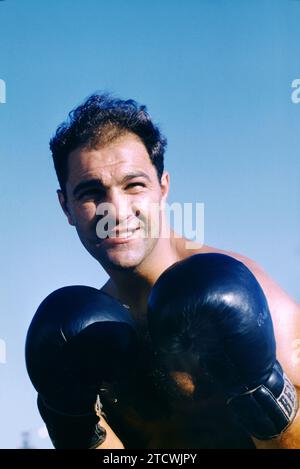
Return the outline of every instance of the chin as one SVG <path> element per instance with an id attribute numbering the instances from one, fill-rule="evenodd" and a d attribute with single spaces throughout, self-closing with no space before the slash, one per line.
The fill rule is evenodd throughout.
<path id="1" fill-rule="evenodd" d="M 128 270 L 132 271 L 140 265 L 144 258 L 143 255 L 138 256 L 135 252 L 134 256 L 122 255 L 110 255 L 107 253 L 103 253 L 99 256 L 98 252 L 97 259 L 100 263 L 100 264 L 104 266 L 110 270 L 114 270 L 123 271 Z"/>
<path id="2" fill-rule="evenodd" d="M 141 240 L 137 240 L 129 246 L 123 246 L 106 248 L 102 247 L 95 250 L 93 245 L 92 249 L 87 249 L 92 256 L 107 270 L 129 271 L 133 271 L 143 263 L 143 262 L 151 253 L 156 244 L 141 242 Z"/>

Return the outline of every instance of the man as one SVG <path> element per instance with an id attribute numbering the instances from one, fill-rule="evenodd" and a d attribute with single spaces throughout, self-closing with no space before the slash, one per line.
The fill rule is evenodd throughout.
<path id="1" fill-rule="evenodd" d="M 108 273 L 110 280 L 102 287 L 103 292 L 127 307 L 136 325 L 144 356 L 148 357 L 147 301 L 153 285 L 164 271 L 174 264 L 196 254 L 220 253 L 229 255 L 245 264 L 255 276 L 267 297 L 273 322 L 277 349 L 277 358 L 285 372 L 295 387 L 300 386 L 300 365 L 295 358 L 295 345 L 300 336 L 300 313 L 298 305 L 253 261 L 241 255 L 206 246 L 188 245 L 186 239 L 169 230 L 164 209 L 169 189 L 169 175 L 164 170 L 163 159 L 166 141 L 157 127 L 152 122 L 144 107 L 131 100 L 127 101 L 118 100 L 107 95 L 95 94 L 70 114 L 69 120 L 60 126 L 51 142 L 54 163 L 60 186 L 58 193 L 59 201 L 70 225 L 74 226 L 83 245 Z M 98 445 L 98 449 L 121 448 L 125 445 L 152 447 L 251 447 L 254 441 L 257 448 L 291 448 L 300 447 L 300 414 L 296 415 L 291 424 L 278 437 L 267 440 L 256 440 L 243 433 L 228 417 L 223 402 L 204 393 L 197 399 L 193 398 L 193 384 L 189 374 L 181 371 L 172 375 L 163 374 L 158 378 L 160 394 L 166 393 L 167 399 L 176 402 L 168 419 L 161 410 L 161 417 L 142 411 L 132 403 L 124 406 L 110 415 L 105 406 L 101 418 L 101 425 L 106 431 L 106 438 Z M 114 221 L 109 228 L 109 236 L 98 237 L 99 222 L 106 216 Z M 142 406 L 153 405 L 152 409 L 159 409 L 159 400 L 149 404 L 149 395 Z M 122 435 L 126 435 L 126 429 L 131 430 L 132 439 L 130 443 L 123 441 Z M 149 375 L 155 380 L 155 366 Z M 143 400 L 143 387 L 139 397 Z M 104 205 L 106 212 L 98 209 Z M 110 426 L 105 418 L 106 411 Z M 153 206 L 159 209 L 153 212 Z"/>

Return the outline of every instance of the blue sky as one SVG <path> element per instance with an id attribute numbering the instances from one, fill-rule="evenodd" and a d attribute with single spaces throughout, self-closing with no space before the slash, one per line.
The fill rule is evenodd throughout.
<path id="1" fill-rule="evenodd" d="M 299 282 L 300 274 L 300 191 L 299 187 L 300 165 L 300 105 L 291 101 L 291 82 L 300 76 L 300 0 L 143 0 L 50 0 L 6 0 L 0 3 L 0 78 L 6 82 L 6 104 L 0 104 L 1 208 L 1 299 L 0 338 L 6 342 L 6 364 L 0 363 L 0 448 L 15 448 L 21 444 L 21 431 L 29 431 L 32 445 L 36 447 L 50 447 L 49 439 L 40 438 L 38 432 L 42 424 L 36 408 L 34 390 L 27 376 L 24 360 L 24 344 L 27 328 L 38 305 L 49 292 L 63 285 L 84 284 L 99 287 L 105 282 L 106 275 L 97 263 L 83 249 L 74 231 L 66 222 L 56 200 L 57 183 L 50 156 L 48 142 L 56 127 L 66 116 L 67 112 L 95 90 L 107 90 L 126 98 L 133 98 L 145 104 L 168 138 L 166 166 L 171 175 L 170 202 L 205 202 L 205 243 L 243 253 L 259 262 L 291 295 L 300 300 Z"/>

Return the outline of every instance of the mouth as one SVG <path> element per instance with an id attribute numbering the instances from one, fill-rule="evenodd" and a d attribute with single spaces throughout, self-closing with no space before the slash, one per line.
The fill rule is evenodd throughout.
<path id="1" fill-rule="evenodd" d="M 103 244 L 108 245 L 125 244 L 131 240 L 136 238 L 135 233 L 140 230 L 140 226 L 135 228 L 124 230 L 115 230 L 107 234 L 107 237 L 103 239 L 96 243 L 96 247 L 99 247 L 103 245 Z"/>

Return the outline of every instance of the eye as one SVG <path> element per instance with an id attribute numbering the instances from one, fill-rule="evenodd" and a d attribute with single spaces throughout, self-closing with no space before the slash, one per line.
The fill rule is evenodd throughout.
<path id="1" fill-rule="evenodd" d="M 126 189 L 129 189 L 141 187 L 145 187 L 145 184 L 142 182 L 135 182 L 128 184 L 126 187 Z"/>

